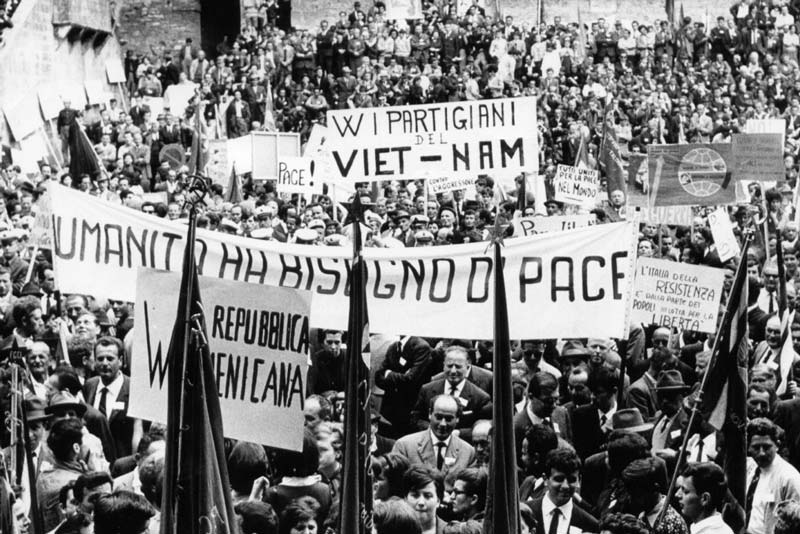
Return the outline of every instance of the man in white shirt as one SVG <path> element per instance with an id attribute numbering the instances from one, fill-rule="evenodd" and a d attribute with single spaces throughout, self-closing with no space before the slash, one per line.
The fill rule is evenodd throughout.
<path id="1" fill-rule="evenodd" d="M 678 490 L 678 494 L 681 500 L 682 513 L 689 523 L 691 534 L 733 534 L 732 530 L 723 520 L 719 511 L 725 499 L 727 491 L 727 485 L 723 469 L 711 461 L 701 463 L 691 463 L 683 472 Z"/>
<path id="2" fill-rule="evenodd" d="M 747 463 L 747 480 L 745 500 L 746 529 L 749 534 L 773 534 L 776 518 L 775 509 L 779 503 L 786 500 L 800 500 L 800 474 L 792 465 L 777 454 L 779 440 L 780 428 L 767 418 L 756 418 L 747 424 L 747 433 L 750 457 Z"/>
<path id="3" fill-rule="evenodd" d="M 545 464 L 546 482 L 546 493 L 541 497 L 528 502 L 539 524 L 543 527 L 541 531 L 550 534 L 569 534 L 573 532 L 599 532 L 599 526 L 597 520 L 574 503 L 573 498 L 580 487 L 581 481 L 580 471 L 581 461 L 572 449 L 560 448 L 548 452 Z"/>

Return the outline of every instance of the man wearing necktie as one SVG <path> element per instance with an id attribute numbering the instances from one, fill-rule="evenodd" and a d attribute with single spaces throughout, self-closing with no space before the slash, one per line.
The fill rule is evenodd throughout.
<path id="1" fill-rule="evenodd" d="M 545 461 L 545 483 L 546 491 L 543 496 L 527 502 L 537 519 L 536 534 L 568 534 L 572 532 L 599 532 L 598 520 L 575 504 L 573 498 L 581 484 L 581 461 L 573 449 L 559 448 L 549 452 Z"/>
<path id="2" fill-rule="evenodd" d="M 770 419 L 758 418 L 749 422 L 746 429 L 749 449 L 749 457 L 747 461 L 747 470 L 745 504 L 746 529 L 749 534 L 771 534 L 774 530 L 776 519 L 775 509 L 780 502 L 788 500 L 800 500 L 800 472 L 778 454 L 779 437 L 780 429 Z"/>
<path id="3" fill-rule="evenodd" d="M 430 403 L 435 396 L 443 394 L 454 398 L 461 408 L 461 414 L 459 418 L 459 425 L 460 435 L 468 442 L 471 438 L 472 425 L 479 419 L 491 419 L 492 404 L 489 395 L 466 379 L 469 368 L 468 354 L 466 348 L 454 345 L 446 349 L 444 360 L 444 377 L 438 380 L 434 380 L 426 384 L 421 388 L 417 402 L 411 414 L 413 424 L 420 430 L 428 426 L 427 416 Z"/>
<path id="4" fill-rule="evenodd" d="M 45 412 L 45 403 L 41 398 L 29 396 L 23 402 L 23 409 L 25 410 L 28 424 L 28 437 L 30 444 L 32 461 L 34 468 L 34 480 L 38 475 L 42 460 L 42 447 L 46 434 L 45 426 L 52 416 Z M 27 514 L 30 506 L 30 490 L 27 466 L 27 462 L 23 462 L 20 479 L 21 483 L 18 495 Z M 6 469 L 10 469 L 16 461 L 15 448 L 10 446 L 3 449 Z"/>
<path id="5" fill-rule="evenodd" d="M 122 360 L 124 350 L 121 342 L 116 338 L 106 336 L 98 339 L 95 345 L 95 359 L 98 376 L 88 379 L 84 385 L 83 392 L 87 404 L 93 407 L 107 417 L 114 443 L 115 457 L 119 458 L 131 455 L 136 449 L 143 432 L 141 420 L 132 418 L 127 415 L 130 388 L 130 378 L 121 372 Z"/>
<path id="6" fill-rule="evenodd" d="M 676 370 L 661 371 L 656 383 L 657 397 L 660 411 L 656 414 L 652 440 L 652 448 L 654 452 L 666 449 L 677 449 L 681 446 L 684 433 L 688 424 L 688 415 L 683 406 L 684 395 L 689 391 L 689 386 L 686 385 L 680 372 Z"/>

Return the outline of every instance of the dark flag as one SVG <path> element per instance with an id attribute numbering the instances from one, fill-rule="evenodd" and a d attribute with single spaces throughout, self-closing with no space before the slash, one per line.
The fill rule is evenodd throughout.
<path id="1" fill-rule="evenodd" d="M 600 148 L 599 161 L 600 167 L 605 170 L 607 178 L 607 188 L 609 196 L 615 190 L 626 192 L 625 171 L 621 156 L 618 137 L 613 125 L 607 118 L 604 124 L 604 133 Z"/>
<path id="2" fill-rule="evenodd" d="M 84 174 L 88 174 L 93 180 L 101 174 L 100 162 L 94 148 L 85 133 L 81 128 L 77 120 L 73 120 L 69 127 L 68 142 L 70 157 L 69 172 L 75 181 L 79 181 L 79 177 Z"/>
<path id="3" fill-rule="evenodd" d="M 494 377 L 493 388 L 493 429 L 486 511 L 483 527 L 483 534 L 502 534 L 519 532 L 519 495 L 517 481 L 517 467 L 513 423 L 514 404 L 511 374 L 510 341 L 508 315 L 501 249 L 502 243 L 500 227 L 496 224 L 493 237 L 494 257 L 494 333 L 493 368 Z"/>
<path id="4" fill-rule="evenodd" d="M 207 339 L 193 246 L 195 232 L 194 219 L 190 223 L 184 255 L 179 304 L 168 352 L 168 403 L 166 452 L 161 521 L 161 534 L 238 534 L 239 529 L 234 515 L 223 443 L 223 425 Z"/>
<path id="5" fill-rule="evenodd" d="M 676 23 L 675 19 L 676 17 L 674 0 L 666 0 L 665 11 L 666 9 L 667 18 L 670 24 L 670 28 L 674 30 Z"/>
<path id="6" fill-rule="evenodd" d="M 189 174 L 203 174 L 207 163 L 208 157 L 206 145 L 205 130 L 202 119 L 202 106 L 199 102 L 196 107 L 194 118 L 194 127 L 190 152 L 190 158 L 188 164 Z"/>
<path id="7" fill-rule="evenodd" d="M 368 316 L 366 294 L 366 270 L 362 255 L 362 237 L 361 222 L 363 207 L 357 194 L 350 208 L 350 216 L 353 223 L 353 259 L 350 280 L 349 315 L 347 341 L 347 355 L 345 389 L 344 437 L 339 533 L 358 534 L 370 534 L 372 530 L 372 487 L 369 449 L 371 444 L 370 427 L 370 395 L 369 372 L 367 366 L 370 357 Z"/>
<path id="8" fill-rule="evenodd" d="M 233 165 L 232 170 L 227 189 L 225 192 L 225 201 L 233 203 L 238 203 L 244 200 L 241 183 L 237 175 L 235 165 Z"/>
<path id="9" fill-rule="evenodd" d="M 525 173 L 522 173 L 519 188 L 517 203 L 517 208 L 524 216 L 524 212 L 527 205 L 527 177 Z"/>
<path id="10" fill-rule="evenodd" d="M 748 344 L 748 327 L 747 312 L 748 292 L 747 261 L 740 261 L 729 296 L 724 320 L 719 329 L 716 352 L 706 371 L 708 375 L 706 386 L 702 393 L 703 402 L 701 412 L 710 425 L 723 433 L 725 444 L 725 457 L 724 468 L 731 491 L 743 508 L 745 503 L 745 483 L 747 450 L 746 427 L 747 420 L 746 403 Z M 749 239 L 743 247 L 741 257 L 746 259 Z"/>

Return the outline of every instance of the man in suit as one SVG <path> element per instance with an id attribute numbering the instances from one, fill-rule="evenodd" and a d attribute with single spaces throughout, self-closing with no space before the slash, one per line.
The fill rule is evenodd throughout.
<path id="1" fill-rule="evenodd" d="M 490 371 L 474 364 L 471 360 L 468 359 L 466 374 L 466 380 L 473 384 L 489 395 L 490 399 L 492 397 L 493 381 L 493 373 Z M 445 371 L 438 373 L 432 377 L 433 381 L 439 380 L 445 378 Z"/>
<path id="2" fill-rule="evenodd" d="M 474 448 L 462 439 L 454 432 L 459 422 L 459 417 L 462 411 L 461 406 L 453 396 L 441 394 L 431 399 L 429 415 L 429 428 L 400 438 L 393 447 L 393 451 L 401 454 L 409 460 L 410 465 L 425 465 L 442 473 L 444 477 L 450 472 L 456 472 L 475 465 L 476 457 Z"/>
<path id="3" fill-rule="evenodd" d="M 651 420 L 656 414 L 658 403 L 656 393 L 656 379 L 663 369 L 673 366 L 675 358 L 671 351 L 665 346 L 657 346 L 653 348 L 649 361 L 648 370 L 637 380 L 632 383 L 628 392 L 627 408 L 637 408 L 647 421 Z"/>
<path id="4" fill-rule="evenodd" d="M 654 426 L 651 444 L 654 454 L 667 449 L 678 450 L 682 443 L 684 434 L 687 429 L 689 417 L 684 407 L 683 398 L 690 388 L 685 384 L 681 375 L 677 370 L 662 371 L 657 380 L 656 387 L 659 410 L 654 417 Z"/>
<path id="5" fill-rule="evenodd" d="M 42 453 L 47 432 L 46 427 L 51 416 L 45 412 L 45 403 L 40 397 L 26 397 L 22 404 L 26 413 L 28 428 L 28 438 L 30 445 L 32 460 L 34 467 L 34 479 L 38 476 L 44 457 Z M 23 461 L 20 479 L 21 483 L 18 495 L 27 514 L 30 506 L 30 493 L 27 462 Z M 6 468 L 11 470 L 16 464 L 16 447 L 10 446 L 2 450 Z"/>
<path id="6" fill-rule="evenodd" d="M 589 374 L 588 387 L 593 396 L 593 403 L 576 407 L 571 415 L 573 441 L 578 454 L 583 461 L 589 456 L 599 451 L 611 429 L 613 415 L 617 410 L 617 395 L 618 383 L 617 372 L 604 366 L 595 369 Z"/>
<path id="7" fill-rule="evenodd" d="M 775 407 L 773 421 L 785 431 L 785 443 L 788 449 L 788 459 L 795 468 L 800 468 L 800 399 L 795 398 L 790 400 L 779 401 Z"/>
<path id="8" fill-rule="evenodd" d="M 454 345 L 445 350 L 444 369 L 445 378 L 433 381 L 422 386 L 417 402 L 411 414 L 412 423 L 418 431 L 428 427 L 427 415 L 431 399 L 439 394 L 451 395 L 461 405 L 461 414 L 459 418 L 459 432 L 463 439 L 470 441 L 473 424 L 479 419 L 491 419 L 492 405 L 489 395 L 466 379 L 466 373 L 469 367 L 467 350 L 460 346 Z"/>
<path id="9" fill-rule="evenodd" d="M 119 339 L 107 335 L 98 339 L 94 347 L 95 359 L 95 370 L 98 375 L 87 380 L 84 385 L 83 392 L 86 403 L 94 408 L 107 417 L 114 443 L 115 457 L 119 458 L 130 455 L 136 450 L 143 433 L 141 420 L 133 418 L 127 416 L 130 388 L 130 379 L 121 372 L 123 350 L 123 345 Z"/>
<path id="10" fill-rule="evenodd" d="M 748 306 L 747 311 L 749 334 L 750 339 L 755 343 L 759 343 L 765 340 L 765 333 L 766 323 L 770 315 L 759 306 L 760 285 L 758 281 L 753 275 L 748 278 Z"/>
<path id="11" fill-rule="evenodd" d="M 535 424 L 543 424 L 551 427 L 559 437 L 568 442 L 572 441 L 571 431 L 572 427 L 567 410 L 561 406 L 557 406 L 559 395 L 558 381 L 553 375 L 547 372 L 537 372 L 529 381 L 527 393 L 527 401 L 525 409 L 516 414 L 513 421 L 517 457 L 521 459 L 521 450 L 522 442 L 528 429 Z"/>
<path id="12" fill-rule="evenodd" d="M 321 394 L 327 391 L 344 391 L 344 387 L 346 367 L 346 361 L 342 347 L 342 332 L 335 330 L 324 330 L 324 348 L 311 355 L 311 364 L 308 369 L 306 384 L 306 395 Z"/>
<path id="13" fill-rule="evenodd" d="M 535 534 L 548 534 L 578 531 L 583 532 L 599 532 L 598 520 L 576 505 L 573 498 L 580 487 L 581 475 L 580 477 L 581 462 L 574 450 L 559 448 L 548 453 L 545 464 L 546 482 L 545 480 L 546 493 L 541 497 L 527 503 L 530 507 L 537 521 Z"/>
<path id="14" fill-rule="evenodd" d="M 384 391 L 381 406 L 381 414 L 390 424 L 391 428 L 382 428 L 382 434 L 391 438 L 398 438 L 416 430 L 411 424 L 411 412 L 419 395 L 420 389 L 429 377 L 428 370 L 431 363 L 431 347 L 426 341 L 418 337 L 404 337 L 399 341 L 392 344 L 387 351 L 382 364 L 375 374 L 375 384 Z"/>

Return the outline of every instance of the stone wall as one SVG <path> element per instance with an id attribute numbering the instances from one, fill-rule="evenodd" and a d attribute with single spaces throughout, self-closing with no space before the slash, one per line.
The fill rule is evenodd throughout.
<path id="1" fill-rule="evenodd" d="M 80 103 L 80 97 L 87 98 L 84 85 L 88 80 L 99 84 L 99 88 L 110 95 L 117 89 L 107 84 L 106 61 L 120 58 L 121 50 L 113 35 L 106 39 L 98 47 L 99 41 L 92 39 L 70 41 L 66 36 L 70 26 L 54 27 L 54 0 L 23 0 L 13 18 L 14 28 L 3 32 L 4 42 L 0 50 L 0 105 L 6 113 L 11 112 L 26 118 L 27 129 L 36 130 L 22 140 L 28 147 L 47 147 L 42 131 L 49 133 L 53 140 L 51 125 L 43 119 L 40 110 L 39 93 L 48 93 L 58 99 L 68 95 L 76 106 Z M 87 25 L 101 25 L 102 21 L 92 18 L 84 8 L 103 11 L 109 16 L 107 0 L 71 0 L 75 14 Z M 11 146 L 17 150 L 21 140 L 13 137 L 4 116 L 0 115 L 0 143 Z M 79 6 L 82 1 L 87 1 L 87 6 Z"/>
<path id="2" fill-rule="evenodd" d="M 118 12 L 118 24 L 117 33 L 121 40 L 125 41 L 125 48 L 140 53 L 148 53 L 151 47 L 160 49 L 162 42 L 170 46 L 183 43 L 186 38 L 192 38 L 196 44 L 200 44 L 201 28 L 201 9 L 199 0 L 117 0 L 121 3 Z"/>

